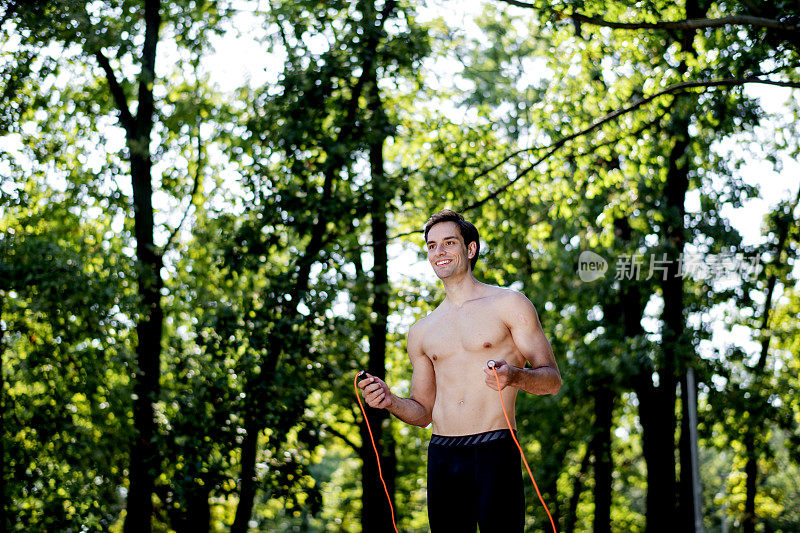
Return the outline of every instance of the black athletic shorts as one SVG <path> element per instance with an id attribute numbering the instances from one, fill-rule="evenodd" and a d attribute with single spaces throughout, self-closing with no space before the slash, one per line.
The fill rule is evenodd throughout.
<path id="1" fill-rule="evenodd" d="M 428 510 L 430 530 L 434 533 L 474 533 L 478 524 L 482 533 L 521 533 L 524 528 L 524 491 L 519 452 L 509 431 L 505 429 L 464 436 L 445 436 L 433 435 L 428 448 Z"/>

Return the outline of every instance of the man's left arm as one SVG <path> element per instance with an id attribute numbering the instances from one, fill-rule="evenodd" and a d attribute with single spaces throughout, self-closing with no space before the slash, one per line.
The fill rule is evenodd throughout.
<path id="1" fill-rule="evenodd" d="M 511 334 L 513 342 L 532 368 L 522 368 L 510 365 L 505 360 L 498 360 L 496 369 L 500 382 L 500 388 L 511 386 L 536 395 L 545 395 L 556 394 L 561 386 L 561 376 L 551 347 L 543 331 L 536 311 L 533 305 L 524 295 L 515 292 L 509 295 L 502 308 L 502 316 Z M 497 390 L 497 381 L 491 369 L 484 369 L 486 376 L 486 382 L 492 389 Z"/>

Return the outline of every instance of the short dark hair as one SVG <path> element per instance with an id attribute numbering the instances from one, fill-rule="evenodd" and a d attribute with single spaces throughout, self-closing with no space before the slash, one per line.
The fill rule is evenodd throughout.
<path id="1" fill-rule="evenodd" d="M 438 223 L 447 222 L 454 222 L 458 227 L 467 249 L 470 243 L 476 242 L 476 253 L 470 260 L 470 265 L 473 270 L 477 262 L 480 249 L 480 243 L 478 230 L 473 224 L 468 221 L 459 213 L 449 209 L 444 209 L 430 216 L 424 227 L 424 238 L 427 243 L 429 230 Z"/>

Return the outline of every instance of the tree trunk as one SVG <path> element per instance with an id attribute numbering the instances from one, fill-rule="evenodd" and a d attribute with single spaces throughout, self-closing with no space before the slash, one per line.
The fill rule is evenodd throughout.
<path id="1" fill-rule="evenodd" d="M 270 349 L 269 356 L 261 363 L 259 373 L 248 381 L 245 397 L 246 404 L 243 408 L 245 415 L 244 429 L 245 433 L 240 450 L 239 498 L 233 523 L 231 527 L 231 533 L 246 533 L 254 505 L 257 481 L 255 468 L 258 449 L 257 445 L 260 432 L 264 428 L 263 417 L 259 416 L 260 406 L 265 405 L 268 399 L 263 396 L 273 382 L 280 356 L 286 351 L 286 339 L 290 332 L 276 332 L 266 344 Z M 295 281 L 290 293 L 291 298 L 287 298 L 282 313 L 284 323 L 291 323 L 297 320 L 300 315 L 298 307 L 309 288 L 311 269 L 324 246 L 327 235 L 324 230 L 325 224 L 312 232 L 308 245 L 293 267 L 297 274 L 292 277 Z M 331 199 L 335 175 L 340 167 L 330 166 L 326 172 L 325 180 L 320 198 L 320 205 L 326 205 Z M 335 163 L 340 164 L 341 155 Z"/>
<path id="2" fill-rule="evenodd" d="M 384 168 L 383 148 L 386 137 L 385 128 L 386 122 L 373 69 L 369 83 L 368 108 L 372 116 L 373 138 L 369 148 L 372 194 L 370 210 L 374 260 L 373 273 L 372 316 L 367 371 L 384 380 L 390 294 L 391 290 L 388 277 L 388 244 L 387 207 L 389 199 Z M 392 530 L 391 513 L 380 478 L 366 427 L 362 424 L 361 431 L 362 445 L 360 453 L 362 460 L 362 529 L 364 533 L 378 533 Z M 394 500 L 396 465 L 390 430 L 384 439 L 383 423 L 390 418 L 386 410 L 368 409 L 367 416 L 382 457 L 382 471 L 390 497 Z"/>
<path id="3" fill-rule="evenodd" d="M 254 505 L 257 481 L 255 468 L 258 449 L 258 440 L 260 432 L 264 428 L 263 417 L 259 415 L 262 406 L 269 400 L 263 396 L 273 382 L 280 356 L 286 351 L 286 338 L 291 333 L 279 331 L 271 335 L 265 346 L 269 346 L 270 353 L 261 364 L 259 373 L 249 379 L 246 385 L 245 404 L 243 408 L 245 434 L 240 449 L 239 498 L 230 533 L 246 533 Z M 296 273 L 290 295 L 284 300 L 282 314 L 284 323 L 291 323 L 297 320 L 300 315 L 298 307 L 309 288 L 311 269 L 323 247 L 328 236 L 325 230 L 326 225 L 321 216 L 317 221 L 308 244 L 292 268 Z M 331 199 L 335 177 L 339 169 L 343 158 L 340 153 L 326 170 L 323 188 L 319 200 L 319 206 L 326 206 Z"/>
<path id="4" fill-rule="evenodd" d="M 649 420 L 656 430 L 659 439 L 652 443 L 648 474 L 651 468 L 651 460 L 657 464 L 654 478 L 648 477 L 648 512 L 652 504 L 653 515 L 647 515 L 648 532 L 669 524 L 676 524 L 675 501 L 677 490 L 675 444 L 676 422 L 675 408 L 678 377 L 682 372 L 687 354 L 685 349 L 684 326 L 683 280 L 679 272 L 679 258 L 684 251 L 685 238 L 684 234 L 685 196 L 688 186 L 688 175 L 689 163 L 686 159 L 686 150 L 689 144 L 688 117 L 680 116 L 675 119 L 675 141 L 669 156 L 664 198 L 665 227 L 663 236 L 667 262 L 666 274 L 662 274 L 661 286 L 664 303 L 662 315 L 662 340 L 663 360 L 659 375 L 659 388 L 652 396 L 652 414 L 654 418 Z M 691 497 L 686 501 L 683 494 L 679 502 L 683 505 L 692 505 Z M 654 487 L 657 492 L 656 498 L 651 501 L 649 494 Z"/>
<path id="5" fill-rule="evenodd" d="M 637 387 L 640 420 L 643 427 L 642 441 L 643 455 L 647 466 L 646 533 L 652 533 L 662 531 L 666 524 L 674 524 L 675 474 L 674 445 L 674 432 L 670 427 L 660 425 L 662 413 L 657 412 L 657 404 L 666 402 L 661 398 L 664 394 L 660 388 L 654 387 L 649 372 L 638 377 L 640 383 Z"/>
<path id="6" fill-rule="evenodd" d="M 673 371 L 662 368 L 659 374 L 660 382 L 657 388 L 653 382 L 653 366 L 645 362 L 633 380 L 633 386 L 639 401 L 639 418 L 643 429 L 642 436 L 642 446 L 644 459 L 647 466 L 646 529 L 648 533 L 661 531 L 669 524 L 674 523 L 675 475 L 674 438 L 675 418 L 674 414 L 675 394 L 675 381 L 666 377 L 674 375 Z M 644 334 L 641 324 L 643 312 L 642 295 L 636 280 L 624 284 L 620 289 L 621 318 L 625 336 L 631 338 Z M 621 217 L 615 223 L 615 233 L 624 242 L 630 242 L 632 233 L 628 220 Z"/>
<path id="7" fill-rule="evenodd" d="M 767 280 L 767 290 L 761 318 L 761 348 L 758 360 L 753 370 L 756 377 L 754 387 L 762 387 L 761 380 L 763 376 L 771 338 L 769 331 L 772 303 L 775 289 L 778 279 L 778 274 L 776 270 L 782 266 L 782 256 L 787 244 L 789 230 L 796 225 L 793 214 L 800 202 L 800 188 L 794 200 L 785 211 L 777 215 L 777 229 L 778 236 L 772 261 L 773 269 Z M 757 520 L 755 509 L 755 502 L 758 484 L 758 466 L 759 454 L 756 441 L 757 437 L 762 434 L 765 423 L 763 419 L 764 414 L 760 403 L 756 402 L 753 407 L 744 440 L 747 462 L 745 467 L 746 481 L 746 487 L 745 510 L 743 522 L 743 533 L 754 533 Z M 760 391 L 753 391 L 753 398 L 760 398 Z"/>
<path id="8" fill-rule="evenodd" d="M 652 368 L 648 365 L 644 365 L 639 375 L 633 377 L 633 386 L 639 400 L 639 417 L 643 427 L 642 441 L 644 458 L 647 465 L 648 488 L 646 514 L 655 513 L 657 495 L 655 490 L 651 493 L 650 487 L 651 475 L 657 478 L 663 478 L 663 474 L 656 467 L 658 450 L 655 446 L 655 442 L 659 437 L 653 433 L 657 430 L 657 425 L 651 422 L 651 410 L 652 398 L 655 392 L 652 381 Z M 643 299 L 638 280 L 627 281 L 623 280 L 619 292 L 619 321 L 625 339 L 632 339 L 643 335 L 644 331 L 641 322 L 644 311 Z M 632 230 L 628 218 L 618 218 L 614 223 L 615 235 L 628 246 L 632 239 Z"/>
<path id="9" fill-rule="evenodd" d="M 160 0 L 146 0 L 144 13 L 145 35 L 136 122 L 127 132 L 127 146 L 130 154 L 135 230 L 137 244 L 138 288 L 142 309 L 136 326 L 138 339 L 136 350 L 137 368 L 134 385 L 133 419 L 135 434 L 131 452 L 129 474 L 130 483 L 127 501 L 127 511 L 124 526 L 124 533 L 150 533 L 153 510 L 152 495 L 159 464 L 158 452 L 154 442 L 155 431 L 154 404 L 157 400 L 159 392 L 161 346 L 163 330 L 163 313 L 160 299 L 163 282 L 160 273 L 161 261 L 154 244 L 151 171 L 152 163 L 149 145 L 153 122 L 153 82 L 155 78 L 155 58 L 160 22 Z"/>
<path id="10" fill-rule="evenodd" d="M 269 355 L 260 366 L 260 372 L 247 383 L 244 427 L 245 433 L 240 449 L 239 498 L 230 533 L 246 533 L 253 509 L 257 483 L 255 467 L 258 450 L 257 444 L 260 431 L 264 428 L 263 417 L 256 415 L 267 400 L 263 395 L 273 381 L 280 356 L 286 349 L 286 339 L 289 332 L 277 332 L 266 344 L 270 349 Z M 298 307 L 309 287 L 312 266 L 323 249 L 327 236 L 324 219 L 320 216 L 313 228 L 309 228 L 311 235 L 308 245 L 292 267 L 296 272 L 290 293 L 290 297 L 284 301 L 282 314 L 284 323 L 291 323 L 300 317 Z M 340 154 L 332 154 L 325 172 L 325 179 L 319 201 L 319 206 L 327 206 L 331 199 L 335 179 L 344 162 L 344 156 Z M 343 141 L 342 136 L 350 134 L 342 130 L 339 141 Z"/>
<path id="11" fill-rule="evenodd" d="M 614 394 L 610 388 L 605 385 L 595 392 L 595 425 L 596 431 L 592 445 L 595 460 L 594 467 L 594 476 L 595 480 L 594 491 L 594 533 L 611 533 L 611 520 L 610 516 L 611 508 L 613 463 L 611 453 L 611 438 L 612 418 L 614 402 Z"/>
<path id="12" fill-rule="evenodd" d="M 693 447 L 690 432 L 694 430 L 689 424 L 689 408 L 697 408 L 690 404 L 689 398 L 696 397 L 696 390 L 689 391 L 690 386 L 696 389 L 696 384 L 687 382 L 685 370 L 695 356 L 685 337 L 684 297 L 684 285 L 679 268 L 679 259 L 684 252 L 685 238 L 684 232 L 685 196 L 688 189 L 688 163 L 685 159 L 685 151 L 689 144 L 688 119 L 682 116 L 677 122 L 678 136 L 670 156 L 665 193 L 667 220 L 666 244 L 669 262 L 666 279 L 661 282 L 664 296 L 664 310 L 662 316 L 662 342 L 665 364 L 662 380 L 671 376 L 670 387 L 671 397 L 668 405 L 664 402 L 662 416 L 669 408 L 674 423 L 676 383 L 681 382 L 681 432 L 679 441 L 681 478 L 678 487 L 678 515 L 682 530 L 695 531 L 695 514 L 702 511 L 695 509 Z"/>
<path id="13" fill-rule="evenodd" d="M 682 495 L 681 516 L 681 530 L 696 532 L 703 526 L 698 521 L 701 510 L 700 494 L 695 495 L 695 482 L 699 483 L 699 468 L 697 452 L 696 431 L 697 410 L 696 385 L 693 378 L 689 380 L 689 371 L 694 375 L 693 369 L 689 368 L 681 377 L 680 385 L 681 391 L 681 429 L 679 446 L 680 452 L 681 475 L 679 489 Z M 686 468 L 690 469 L 687 473 Z"/>
<path id="14" fill-rule="evenodd" d="M 203 485 L 194 485 L 187 499 L 187 506 L 186 519 L 183 530 L 177 533 L 207 533 L 210 531 L 211 511 L 209 500 L 211 488 L 211 484 L 207 482 Z"/>
<path id="15" fill-rule="evenodd" d="M 209 500 L 213 483 L 208 479 L 203 479 L 204 485 L 194 482 L 183 496 L 179 506 L 171 505 L 167 510 L 171 529 L 178 533 L 206 533 L 210 532 L 211 514 L 211 508 Z M 164 486 L 157 486 L 156 493 L 165 502 L 170 496 L 174 497 L 174 493 Z"/>
<path id="16" fill-rule="evenodd" d="M 383 25 L 397 6 L 395 0 L 387 0 L 383 7 L 379 27 L 371 27 L 366 37 L 361 75 L 351 89 L 351 94 L 346 106 L 346 113 L 334 144 L 337 149 L 329 152 L 323 168 L 324 182 L 319 200 L 319 207 L 326 209 L 328 216 L 334 212 L 329 205 L 333 197 L 333 189 L 340 172 L 347 165 L 350 154 L 338 149 L 341 145 L 350 143 L 359 121 L 359 103 L 370 74 L 374 80 L 374 72 L 376 56 L 375 51 L 383 31 Z M 253 507 L 256 490 L 255 466 L 258 434 L 263 427 L 263 422 L 253 420 L 245 423 L 247 432 L 241 447 L 240 494 L 231 533 L 246 533 Z M 298 318 L 297 306 L 308 289 L 312 267 L 330 235 L 327 233 L 325 219 L 322 214 L 316 224 L 309 229 L 311 237 L 305 251 L 294 266 L 297 271 L 291 299 L 293 306 L 286 306 L 285 317 Z M 262 366 L 259 376 L 255 379 L 257 386 L 263 388 L 271 382 L 283 347 L 277 347 L 273 345 L 272 354 Z M 255 397 L 247 394 L 247 402 L 253 402 Z"/>
<path id="17" fill-rule="evenodd" d="M 231 527 L 231 533 L 246 533 L 252 513 L 256 489 L 256 474 L 255 470 L 258 435 L 260 431 L 260 427 L 255 421 L 253 416 L 248 416 L 245 425 L 245 434 L 240 449 L 240 478 L 239 499 L 235 514 L 234 522 Z"/>
<path id="18" fill-rule="evenodd" d="M 750 429 L 746 434 L 744 440 L 747 460 L 745 468 L 746 482 L 746 494 L 742 533 L 755 533 L 755 528 L 757 521 L 755 509 L 755 500 L 757 492 L 758 464 L 758 455 L 756 449 L 754 431 Z"/>
<path id="19" fill-rule="evenodd" d="M 691 140 L 689 131 L 690 113 L 685 113 L 675 117 L 674 129 L 676 140 L 669 158 L 665 191 L 666 223 L 665 243 L 670 259 L 667 278 L 661 285 L 664 294 L 663 331 L 662 339 L 665 351 L 665 360 L 673 366 L 675 379 L 681 383 L 681 431 L 679 443 L 680 471 L 680 483 L 676 488 L 678 492 L 678 518 L 682 530 L 695 532 L 697 527 L 702 527 L 702 523 L 696 524 L 695 517 L 702 514 L 702 509 L 696 509 L 700 499 L 695 497 L 695 476 L 699 474 L 699 465 L 694 465 L 697 454 L 697 444 L 690 436 L 697 428 L 690 426 L 689 408 L 696 410 L 696 382 L 687 380 L 687 368 L 695 357 L 694 352 L 684 335 L 685 329 L 683 279 L 680 274 L 677 261 L 683 254 L 686 240 L 684 224 L 686 193 L 688 189 L 690 164 L 686 152 Z M 704 17 L 708 8 L 698 0 L 687 0 L 685 4 L 685 17 L 694 19 Z M 694 45 L 695 29 L 682 32 L 681 48 L 689 54 L 696 55 Z M 683 72 L 687 69 L 682 61 L 678 71 Z M 670 411 L 675 412 L 674 399 Z M 671 384 L 674 398 L 675 383 Z"/>
<path id="20" fill-rule="evenodd" d="M 130 482 L 125 529 L 126 533 L 150 531 L 150 517 L 152 513 L 151 497 L 155 475 L 158 468 L 158 454 L 154 443 L 155 423 L 153 406 L 157 399 L 159 390 L 160 364 L 163 313 L 160 302 L 161 281 L 159 260 L 153 250 L 153 216 L 150 198 L 149 165 L 135 164 L 134 195 L 138 208 L 136 212 L 137 255 L 140 267 L 139 292 L 145 310 L 137 325 L 138 342 L 136 351 L 138 367 L 134 385 L 134 406 L 133 413 L 136 435 L 131 453 Z"/>

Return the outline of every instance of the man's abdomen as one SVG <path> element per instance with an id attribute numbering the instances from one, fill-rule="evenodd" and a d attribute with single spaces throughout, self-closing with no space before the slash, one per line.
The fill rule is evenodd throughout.
<path id="1" fill-rule="evenodd" d="M 508 425 L 503 414 L 498 394 L 481 381 L 479 385 L 467 389 L 455 388 L 445 391 L 439 388 L 437 382 L 437 393 L 432 413 L 433 430 L 434 434 L 452 436 L 473 434 L 500 429 L 507 429 Z M 515 428 L 514 410 L 516 389 L 507 388 L 504 392 L 504 398 L 511 422 Z"/>

